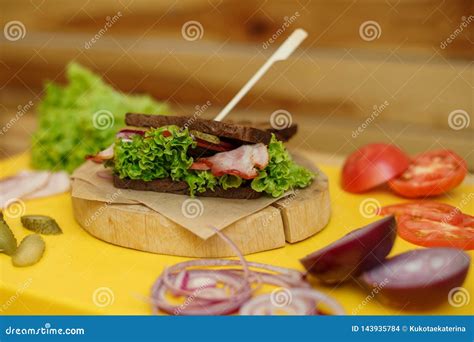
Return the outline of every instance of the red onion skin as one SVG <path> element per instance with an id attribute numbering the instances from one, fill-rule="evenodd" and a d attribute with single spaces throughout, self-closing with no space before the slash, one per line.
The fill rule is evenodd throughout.
<path id="1" fill-rule="evenodd" d="M 324 283 L 329 284 L 339 283 L 348 280 L 364 271 L 369 269 L 375 266 L 388 255 L 392 248 L 396 237 L 396 223 L 393 216 L 389 216 L 384 218 L 352 232 L 331 244 L 299 260 L 307 270 L 311 274 Z"/>
<path id="2" fill-rule="evenodd" d="M 443 279 L 429 281 L 433 274 L 420 272 L 417 277 L 426 277 L 427 280 L 425 285 L 407 283 L 403 285 L 392 285 L 389 275 L 383 279 L 373 273 L 376 269 L 367 271 L 367 272 L 361 275 L 360 279 L 362 283 L 370 292 L 377 288 L 377 297 L 379 301 L 387 305 L 406 310 L 426 310 L 431 309 L 445 302 L 451 289 L 461 286 L 466 278 L 469 267 L 470 259 L 469 255 L 460 250 L 452 249 L 454 253 L 462 253 L 466 259 L 459 262 L 456 270 L 448 275 Z M 422 249 L 406 252 L 387 260 L 384 265 L 378 267 L 386 267 L 390 268 L 390 262 L 398 262 L 397 259 L 415 251 L 429 253 L 433 248 L 428 249 Z M 457 266 L 446 268 L 448 272 Z M 385 279 L 388 281 L 385 285 L 381 282 Z"/>

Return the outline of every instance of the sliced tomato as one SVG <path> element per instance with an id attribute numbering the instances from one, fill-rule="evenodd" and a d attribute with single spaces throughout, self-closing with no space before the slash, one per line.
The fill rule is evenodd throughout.
<path id="1" fill-rule="evenodd" d="M 343 189 L 350 192 L 359 193 L 364 192 L 382 184 L 399 175 L 407 169 L 410 162 L 409 157 L 397 147 L 393 145 L 382 143 L 377 143 L 364 146 L 353 153 L 347 158 L 342 171 L 342 185 Z"/>
<path id="2" fill-rule="evenodd" d="M 400 237 L 407 241 L 420 246 L 429 247 L 450 247 L 468 250 L 474 249 L 474 228 L 454 225 L 445 222 L 441 222 L 424 218 L 420 218 L 407 215 L 399 215 L 397 218 L 397 231 Z"/>
<path id="3" fill-rule="evenodd" d="M 393 214 L 397 216 L 404 215 L 409 215 L 418 218 L 424 218 L 435 221 L 441 222 L 445 222 L 456 225 L 462 225 L 469 215 L 463 214 L 459 208 L 447 204 L 431 201 L 417 201 L 415 202 L 404 203 L 386 206 L 380 208 L 379 213 L 381 215 L 389 215 Z"/>
<path id="4" fill-rule="evenodd" d="M 462 158 L 452 151 L 448 150 L 437 150 L 420 154 L 414 158 L 407 170 L 397 178 L 390 180 L 389 185 L 394 192 L 402 196 L 410 198 L 418 198 L 438 195 L 446 192 L 458 186 L 463 180 L 467 173 L 467 164 Z"/>
<path id="5" fill-rule="evenodd" d="M 465 214 L 463 216 L 463 220 L 461 224 L 462 226 L 467 227 L 474 228 L 474 216 L 469 215 Z"/>

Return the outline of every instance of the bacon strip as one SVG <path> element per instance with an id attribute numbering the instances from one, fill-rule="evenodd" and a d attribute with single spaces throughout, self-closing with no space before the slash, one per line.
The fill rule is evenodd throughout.
<path id="1" fill-rule="evenodd" d="M 107 160 L 109 160 L 113 158 L 114 156 L 114 144 L 113 144 L 107 148 L 106 149 L 101 151 L 94 155 L 89 155 L 85 157 L 87 158 L 85 159 L 90 160 L 96 163 L 101 163 Z"/>
<path id="2" fill-rule="evenodd" d="M 213 156 L 205 158 L 201 158 L 191 166 L 191 169 L 196 170 L 205 170 L 204 165 L 207 165 L 207 169 L 211 171 L 214 176 L 221 176 L 225 174 L 229 174 L 238 176 L 244 179 L 252 179 L 258 176 L 258 169 L 262 170 L 268 165 L 269 157 L 267 148 L 263 143 L 252 145 L 243 145 L 236 149 L 230 151 L 218 153 Z"/>
<path id="3" fill-rule="evenodd" d="M 11 201 L 15 201 L 19 199 L 29 199 L 46 197 L 68 191 L 70 186 L 69 175 L 64 172 L 34 171 L 22 171 L 15 175 L 0 180 L 0 208 L 3 208 L 8 205 Z"/>
<path id="4" fill-rule="evenodd" d="M 195 170 L 210 170 L 211 168 L 207 163 L 200 161 L 196 161 L 198 162 L 193 162 L 193 163 L 190 168 L 190 169 Z"/>
<path id="5" fill-rule="evenodd" d="M 66 192 L 70 189 L 70 178 L 68 174 L 63 171 L 58 172 L 54 172 L 50 174 L 48 181 L 45 186 L 24 196 L 23 198 L 26 199 L 42 198 Z"/>

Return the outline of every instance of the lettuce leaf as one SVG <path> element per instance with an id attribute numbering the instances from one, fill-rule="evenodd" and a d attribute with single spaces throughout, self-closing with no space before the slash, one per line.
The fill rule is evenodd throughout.
<path id="1" fill-rule="evenodd" d="M 236 188 L 250 183 L 235 175 L 224 175 L 217 178 L 209 171 L 188 170 L 193 162 L 193 158 L 186 155 L 189 148 L 194 148 L 196 144 L 190 135 L 188 129 L 181 129 L 176 126 L 167 126 L 148 130 L 144 137 L 137 135 L 133 137 L 132 141 L 115 140 L 114 172 L 120 177 L 148 181 L 155 179 L 171 177 L 174 181 L 186 181 L 189 186 L 191 196 L 209 190 L 214 191 L 216 185 L 225 189 Z M 251 181 L 250 185 L 255 191 L 264 192 L 274 197 L 280 196 L 288 190 L 294 187 L 305 187 L 309 185 L 314 175 L 306 169 L 294 163 L 283 144 L 273 135 L 268 148 L 269 154 L 269 164 L 264 170 L 260 171 L 258 177 Z M 162 135 L 167 130 L 171 135 Z"/>
<path id="2" fill-rule="evenodd" d="M 181 130 L 176 125 L 147 130 L 144 137 L 135 134 L 131 142 L 119 139 L 116 139 L 114 151 L 114 172 L 123 178 L 137 179 L 147 181 L 157 179 L 170 177 L 175 181 L 183 180 L 189 172 L 188 170 L 193 162 L 193 158 L 187 156 L 187 151 L 189 147 L 196 144 L 190 135 L 187 129 Z M 167 130 L 172 136 L 166 136 L 162 134 Z"/>
<path id="3" fill-rule="evenodd" d="M 156 102 L 149 96 L 126 95 L 117 91 L 92 72 L 78 64 L 72 63 L 67 66 L 66 74 L 69 82 L 66 86 L 61 86 L 51 82 L 45 85 L 45 95 L 38 107 L 39 127 L 32 141 L 32 166 L 39 169 L 64 170 L 71 172 L 83 162 L 86 155 L 94 154 L 113 143 L 116 131 L 124 126 L 124 117 L 126 112 L 133 112 L 167 114 L 169 110 L 166 104 Z M 103 123 L 94 122 L 94 114 L 102 110 Z"/>
<path id="4" fill-rule="evenodd" d="M 215 187 L 217 183 L 217 178 L 209 171 L 194 171 L 190 170 L 188 174 L 187 174 L 184 179 L 188 183 L 191 195 L 193 195 L 197 192 L 201 193 L 209 189 L 214 191 Z"/>
<path id="5" fill-rule="evenodd" d="M 309 185 L 314 177 L 314 174 L 305 168 L 296 164 L 292 159 L 282 142 L 277 140 L 274 134 L 272 137 L 268 147 L 269 157 L 270 158 L 269 163 L 265 169 L 260 171 L 258 176 L 251 181 L 251 188 L 258 192 L 265 192 L 274 197 L 278 197 L 285 193 L 288 190 L 295 187 L 303 188 Z"/>

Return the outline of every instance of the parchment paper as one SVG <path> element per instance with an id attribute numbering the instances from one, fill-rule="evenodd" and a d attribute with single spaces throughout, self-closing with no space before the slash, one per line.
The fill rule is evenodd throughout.
<path id="1" fill-rule="evenodd" d="M 148 191 L 141 191 L 115 188 L 111 179 L 105 179 L 98 176 L 97 172 L 106 170 L 103 165 L 87 161 L 73 173 L 72 197 L 111 203 L 134 204 L 140 203 L 157 212 L 182 226 L 201 238 L 207 239 L 216 233 L 208 228 L 212 226 L 220 230 L 244 217 L 256 212 L 266 207 L 285 196 L 278 198 L 266 196 L 256 199 L 248 200 L 205 197 L 196 197 Z"/>

